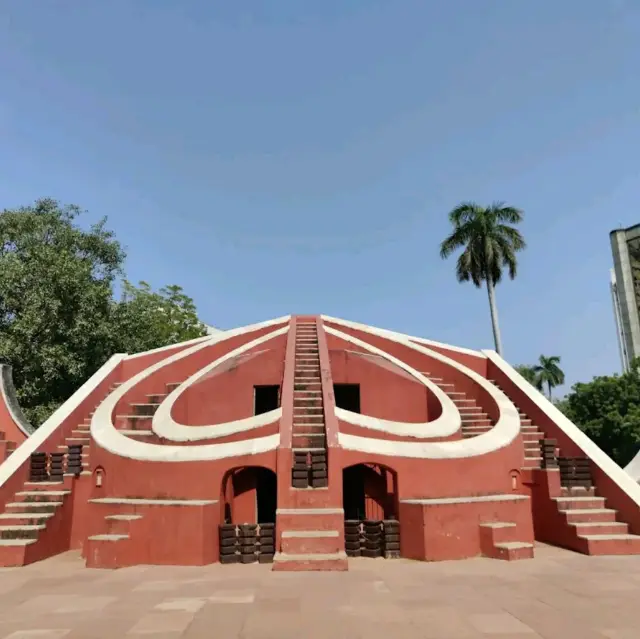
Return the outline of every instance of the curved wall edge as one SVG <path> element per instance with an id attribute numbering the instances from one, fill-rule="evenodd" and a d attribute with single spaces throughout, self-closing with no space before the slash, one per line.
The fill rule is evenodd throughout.
<path id="1" fill-rule="evenodd" d="M 29 437 L 36 429 L 29 421 L 24 414 L 20 406 L 13 381 L 12 368 L 9 364 L 0 364 L 0 396 L 13 423 L 20 433 L 22 433 L 25 437 Z M 2 429 L 10 438 L 14 435 L 7 431 L 2 424 Z"/>

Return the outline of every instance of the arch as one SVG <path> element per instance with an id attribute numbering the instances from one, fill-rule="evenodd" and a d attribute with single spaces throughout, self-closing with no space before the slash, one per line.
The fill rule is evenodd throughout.
<path id="1" fill-rule="evenodd" d="M 455 441 L 431 442 L 392 441 L 344 433 L 339 433 L 339 443 L 341 447 L 349 450 L 358 451 L 367 455 L 374 454 L 425 459 L 459 459 L 487 454 L 512 444 L 520 432 L 520 421 L 518 410 L 504 393 L 485 378 L 471 369 L 446 356 L 413 342 L 400 334 L 322 315 L 323 320 L 328 321 L 394 342 L 423 354 L 450 367 L 476 384 L 492 401 L 498 412 L 498 419 L 490 430 L 480 435 Z M 340 335 L 341 331 L 325 326 L 326 332 Z M 447 410 L 444 403 L 443 411 Z"/>
<path id="2" fill-rule="evenodd" d="M 398 519 L 398 479 L 397 472 L 388 466 L 376 463 L 362 462 L 343 468 L 343 507 L 346 520 L 380 519 Z"/>
<path id="3" fill-rule="evenodd" d="M 118 403 L 129 391 L 155 372 L 195 353 L 217 342 L 222 342 L 236 336 L 243 335 L 259 329 L 278 325 L 289 321 L 290 315 L 273 320 L 239 328 L 216 335 L 150 366 L 135 375 L 109 394 L 96 410 L 91 421 L 91 436 L 97 445 L 113 454 L 135 460 L 173 462 L 214 460 L 235 456 L 250 455 L 274 450 L 279 446 L 280 438 L 279 434 L 233 442 L 218 444 L 207 444 L 199 446 L 165 445 L 137 441 L 122 434 L 114 425 L 113 414 Z"/>
<path id="4" fill-rule="evenodd" d="M 221 513 L 222 523 L 231 524 L 256 524 L 275 523 L 275 516 L 277 505 L 277 477 L 275 471 L 262 466 L 244 466 L 234 468 L 226 472 L 222 480 L 221 489 L 221 502 L 223 506 Z"/>
<path id="5" fill-rule="evenodd" d="M 232 363 L 234 359 L 269 341 L 286 334 L 289 329 L 287 325 L 244 344 L 223 355 L 204 367 L 197 371 L 170 393 L 158 408 L 152 419 L 152 429 L 158 436 L 163 437 L 171 441 L 186 442 L 195 442 L 200 440 L 221 438 L 232 434 L 254 430 L 278 421 L 282 415 L 282 407 L 278 408 L 265 413 L 224 423 L 209 425 L 202 425 L 195 427 L 176 422 L 172 416 L 172 409 L 178 398 L 189 388 L 193 386 L 210 374 L 226 364 Z"/>
<path id="6" fill-rule="evenodd" d="M 511 488 L 513 492 L 519 492 L 521 485 L 521 473 L 519 469 L 515 468 L 509 471 L 509 473 L 511 484 Z"/>
<path id="7" fill-rule="evenodd" d="M 378 348 L 356 337 L 338 330 L 329 326 L 324 326 L 324 331 L 328 334 L 355 345 L 370 353 L 378 356 L 394 365 L 412 377 L 426 388 L 428 392 L 437 400 L 441 409 L 440 415 L 436 419 L 421 423 L 408 423 L 382 419 L 349 411 L 336 407 L 335 414 L 338 419 L 367 429 L 415 438 L 427 439 L 452 435 L 461 428 L 461 416 L 454 402 L 431 380 L 406 363 Z"/>

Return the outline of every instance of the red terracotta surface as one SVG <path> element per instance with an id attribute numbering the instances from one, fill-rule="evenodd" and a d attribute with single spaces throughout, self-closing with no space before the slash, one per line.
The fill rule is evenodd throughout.
<path id="1" fill-rule="evenodd" d="M 561 486 L 559 470 L 524 465 L 526 449 L 537 447 L 533 426 L 508 445 L 484 455 L 455 459 L 428 459 L 361 453 L 340 447 L 339 434 L 355 434 L 380 440 L 416 441 L 341 422 L 335 416 L 334 384 L 359 383 L 362 414 L 389 420 L 416 423 L 433 421 L 443 413 L 436 395 L 389 361 L 370 356 L 365 349 L 327 333 L 318 316 L 293 316 L 287 334 L 268 340 L 209 374 L 179 396 L 172 410 L 173 419 L 195 429 L 252 416 L 255 385 L 280 385 L 282 416 L 275 424 L 221 438 L 178 444 L 184 446 L 240 441 L 280 433 L 280 446 L 272 451 L 198 462 L 148 462 L 114 454 L 90 441 L 89 426 L 92 412 L 115 386 L 164 361 L 159 368 L 124 394 L 111 417 L 118 428 L 150 430 L 152 417 L 130 419 L 138 404 L 161 402 L 176 385 L 229 352 L 283 326 L 285 322 L 208 344 L 168 365 L 165 358 L 183 352 L 189 345 L 127 359 L 116 368 L 48 439 L 40 450 L 51 453 L 73 441 L 86 441 L 83 475 L 65 478 L 63 485 L 27 485 L 28 462 L 0 487 L 0 505 L 12 515 L 10 525 L 23 526 L 33 511 L 33 497 L 18 494 L 25 491 L 41 491 L 37 499 L 55 501 L 48 493 L 62 488 L 66 491 L 32 544 L 0 546 L 0 565 L 23 565 L 72 549 L 81 549 L 88 566 L 110 568 L 148 564 L 206 565 L 220 560 L 219 525 L 223 524 L 275 523 L 276 570 L 347 570 L 343 503 L 360 481 L 362 519 L 399 519 L 401 556 L 431 562 L 484 556 L 509 560 L 531 557 L 534 538 L 589 554 L 640 553 L 635 540 L 591 542 L 578 534 L 594 518 L 611 516 L 602 510 L 617 511 L 603 530 L 640 530 L 640 510 L 608 477 L 593 467 L 593 502 L 578 502 Z M 462 401 L 472 400 L 494 421 L 499 418 L 498 406 L 486 389 L 457 368 L 388 338 L 333 323 L 328 324 L 387 353 L 463 395 Z M 293 488 L 293 424 L 308 423 L 318 406 L 322 408 L 328 467 L 328 486 L 320 488 Z M 503 374 L 482 357 L 436 346 L 428 347 L 489 379 L 496 379 L 515 404 L 548 437 L 556 438 L 562 455 L 583 456 L 583 452 Z M 307 343 L 317 363 L 306 367 L 319 371 L 318 389 L 297 391 L 294 382 L 305 359 L 297 359 L 296 337 Z M 309 413 L 293 413 L 295 392 L 310 393 Z M 591 512 L 567 514 L 566 510 L 578 503 L 590 504 Z M 153 434 L 142 439 L 160 447 L 173 444 Z M 269 522 L 259 521 L 272 507 L 278 512 Z M 449 439 L 462 438 L 460 430 Z"/>

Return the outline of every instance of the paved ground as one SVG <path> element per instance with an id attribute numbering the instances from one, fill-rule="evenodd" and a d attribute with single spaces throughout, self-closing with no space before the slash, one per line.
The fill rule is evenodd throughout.
<path id="1" fill-rule="evenodd" d="M 382 637 L 456 639 L 460 638 L 533 639 L 540 636 L 549 639 L 638 639 L 640 635 L 640 557 L 592 558 L 546 547 L 538 547 L 535 560 L 508 563 L 484 559 L 429 564 L 402 560 L 353 560 L 348 573 L 272 573 L 269 566 L 139 567 L 114 571 L 86 570 L 77 553 L 69 553 L 25 568 L 0 570 L 0 639 L 76 639 L 142 637 L 153 639 L 201 638 L 348 639 Z"/>

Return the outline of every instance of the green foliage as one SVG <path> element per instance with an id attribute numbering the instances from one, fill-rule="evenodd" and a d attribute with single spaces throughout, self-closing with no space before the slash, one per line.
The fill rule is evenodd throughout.
<path id="1" fill-rule="evenodd" d="M 45 414 L 73 392 L 107 358 L 112 336 L 108 320 L 111 311 L 113 282 L 120 273 L 125 253 L 110 231 L 106 230 L 104 219 L 87 230 L 82 230 L 74 223 L 81 211 L 76 207 L 62 207 L 52 199 L 42 199 L 30 207 L 11 211 L 5 210 L 0 215 L 0 358 L 13 366 L 15 383 L 20 401 L 27 417 L 38 423 Z"/>
<path id="2" fill-rule="evenodd" d="M 140 282 L 137 288 L 127 281 L 124 281 L 122 299 L 115 307 L 114 320 L 118 335 L 118 351 L 130 353 L 144 351 L 206 335 L 206 328 L 197 318 L 196 308 L 192 299 L 185 295 L 181 287 L 174 285 L 165 287 L 155 293 L 147 282 Z"/>
<path id="3" fill-rule="evenodd" d="M 476 287 L 481 287 L 482 283 L 488 281 L 495 285 L 501 281 L 504 267 L 508 270 L 510 278 L 514 279 L 517 273 L 517 264 L 516 253 L 524 249 L 526 244 L 520 232 L 513 225 L 522 223 L 523 213 L 519 209 L 506 206 L 502 203 L 495 203 L 486 208 L 471 202 L 466 202 L 459 205 L 449 213 L 449 220 L 453 227 L 451 234 L 441 243 L 440 254 L 444 260 L 459 248 L 465 248 L 457 260 L 456 275 L 459 282 L 472 281 Z"/>
<path id="4" fill-rule="evenodd" d="M 558 407 L 597 444 L 621 466 L 625 466 L 635 455 L 640 447 L 640 374 L 638 373 L 640 361 L 636 360 L 632 365 L 631 372 L 621 375 L 595 377 L 590 383 L 579 383 L 573 386 L 572 391 Z"/>
<path id="5" fill-rule="evenodd" d="M 520 365 L 515 367 L 515 370 L 528 382 L 538 390 L 542 390 L 542 385 L 540 380 L 533 366 L 525 365 Z"/>
<path id="6" fill-rule="evenodd" d="M 136 289 L 126 283 L 123 301 L 113 300 L 113 286 L 122 274 L 125 254 L 112 232 L 106 229 L 104 219 L 86 230 L 76 224 L 81 212 L 76 206 L 62 206 L 53 199 L 41 199 L 31 207 L 1 211 L 0 216 L 0 360 L 13 365 L 14 381 L 23 410 L 34 425 L 38 425 L 61 403 L 65 400 L 115 352 L 135 352 L 188 339 L 205 333 L 204 328 L 197 320 L 194 304 L 178 287 L 168 287 L 155 294 L 146 284 Z"/>
<path id="7" fill-rule="evenodd" d="M 520 365 L 515 367 L 518 373 L 539 391 L 542 391 L 546 384 L 549 399 L 552 400 L 552 389 L 564 383 L 565 379 L 565 375 L 559 365 L 561 360 L 560 356 L 548 356 L 540 355 L 538 365 Z"/>
<path id="8" fill-rule="evenodd" d="M 534 374 L 541 387 L 547 386 L 549 399 L 552 399 L 552 389 L 563 384 L 565 380 L 565 375 L 559 365 L 561 360 L 560 356 L 548 356 L 540 355 L 539 360 L 539 364 L 533 367 Z"/>
<path id="9" fill-rule="evenodd" d="M 471 281 L 478 288 L 486 282 L 490 308 L 495 347 L 498 354 L 502 356 L 502 348 L 494 286 L 501 281 L 504 267 L 508 270 L 510 278 L 514 279 L 517 273 L 517 264 L 516 253 L 527 247 L 521 233 L 513 226 L 523 220 L 523 213 L 519 209 L 506 206 L 502 203 L 495 203 L 486 208 L 471 202 L 466 202 L 459 205 L 449 213 L 449 220 L 453 228 L 449 236 L 440 244 L 440 255 L 443 260 L 460 248 L 464 249 L 457 259 L 456 275 L 459 282 Z"/>

